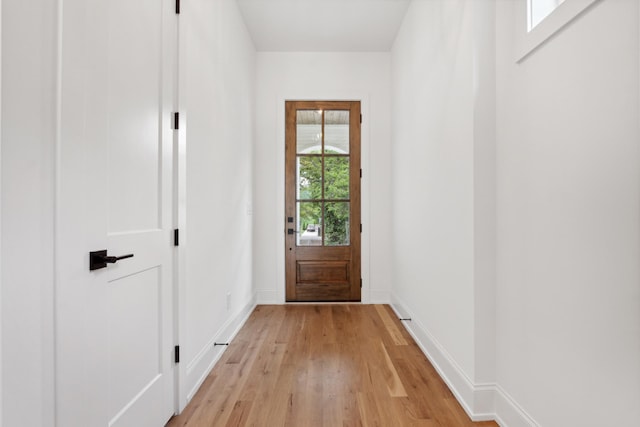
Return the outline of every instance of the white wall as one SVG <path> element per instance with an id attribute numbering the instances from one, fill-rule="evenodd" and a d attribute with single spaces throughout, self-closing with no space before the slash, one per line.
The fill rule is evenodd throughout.
<path id="1" fill-rule="evenodd" d="M 393 129 L 392 191 L 394 195 L 393 210 L 394 301 L 396 309 L 414 320 L 407 323 L 469 413 L 480 419 L 495 413 L 503 426 L 637 425 L 640 396 L 640 167 L 640 61 L 639 6 L 636 0 L 601 0 L 517 64 L 515 55 L 522 50 L 518 25 L 526 26 L 525 2 L 461 1 L 412 2 L 394 47 L 392 59 Z M 424 243 L 410 238 L 412 224 L 420 220 Z"/>
<path id="2" fill-rule="evenodd" d="M 498 77 L 497 204 L 498 229 L 497 338 L 497 383 L 540 426 L 636 426 L 640 415 L 640 252 L 639 13 L 637 0 L 601 0 L 517 65 L 514 60 L 515 25 L 526 25 L 515 2 L 497 2 Z M 497 401 L 498 409 L 509 426 L 527 425 L 526 417 L 514 413 L 504 398 Z"/>
<path id="3" fill-rule="evenodd" d="M 181 16 L 182 58 L 181 111 L 184 115 L 184 139 L 180 142 L 186 146 L 186 223 L 182 250 L 186 251 L 181 296 L 182 321 L 180 343 L 186 368 L 186 383 L 182 385 L 191 397 L 225 347 L 213 347 L 214 342 L 226 342 L 253 304 L 252 273 L 252 221 L 251 212 L 253 176 L 253 138 L 255 67 L 255 50 L 234 0 L 214 1 L 199 0 L 184 4 Z M 231 303 L 227 307 L 227 293 Z"/>
<path id="4" fill-rule="evenodd" d="M 429 342 L 449 379 L 472 411 L 492 404 L 477 405 L 478 391 L 493 389 L 492 378 L 497 381 L 495 411 L 505 425 L 584 426 L 632 426 L 640 417 L 640 184 L 640 59 L 639 8 L 637 0 L 602 0 L 519 64 L 514 63 L 515 24 L 527 24 L 516 12 L 517 1 L 497 2 L 497 128 L 492 130 L 491 63 L 477 52 L 490 55 L 491 33 L 481 25 L 482 13 L 461 0 L 413 2 L 391 54 L 265 53 L 255 54 L 233 1 L 199 1 L 183 6 L 182 47 L 189 62 L 182 79 L 190 84 L 181 93 L 187 161 L 187 209 L 181 306 L 186 319 L 180 326 L 184 361 L 188 371 L 184 386 L 191 393 L 220 352 L 210 344 L 226 339 L 252 304 L 252 282 L 264 302 L 284 302 L 283 241 L 284 99 L 291 98 L 363 99 L 364 192 L 369 208 L 363 215 L 368 263 L 363 297 L 383 301 L 392 291 L 396 304 L 414 317 L 408 325 Z M 55 118 L 55 2 L 2 0 L 2 88 L 1 229 L 2 425 L 43 426 L 53 420 L 53 202 Z M 492 256 L 492 245 L 497 252 L 497 281 L 492 284 Z M 492 157 L 492 132 L 497 132 L 497 158 Z M 492 199 L 491 181 L 495 179 L 498 197 L 492 209 Z M 226 308 L 226 293 L 231 291 L 231 306 Z M 492 367 L 492 342 L 495 338 L 495 363 Z"/>
<path id="5" fill-rule="evenodd" d="M 3 372 L 2 355 L 3 352 L 2 347 L 3 338 L 2 329 L 2 322 L 3 318 L 2 313 L 2 268 L 2 220 L 2 198 L 0 193 L 0 427 L 3 425 L 3 379 L 2 370 Z M 0 94 L 2 94 L 2 3 L 0 3 Z M 0 143 L 0 189 L 2 185 L 2 146 Z M 2 128 L 2 102 L 0 102 L 0 140 L 1 142 Z"/>
<path id="6" fill-rule="evenodd" d="M 393 298 L 397 310 L 413 319 L 407 325 L 423 336 L 424 345 L 454 386 L 462 399 L 472 405 L 472 397 L 465 395 L 464 389 L 472 386 L 475 374 L 474 337 L 474 111 L 473 14 L 471 3 L 463 0 L 451 1 L 411 2 L 392 51 L 392 92 L 393 156 L 392 167 Z"/>
<path id="7" fill-rule="evenodd" d="M 53 265 L 54 260 L 53 231 L 53 202 L 55 119 L 55 98 L 56 2 L 40 0 L 26 2 L 18 0 L 2 0 L 2 187 L 1 191 L 2 317 L 2 417 L 0 424 L 11 426 L 37 427 L 51 424 L 53 417 Z"/>
<path id="8" fill-rule="evenodd" d="M 476 401 L 491 396 L 485 392 L 478 392 L 478 388 L 492 386 L 495 382 L 495 370 L 496 288 L 496 137 L 496 20 L 495 0 L 474 0 L 472 4 L 473 58 L 474 130 L 474 305 L 474 382 L 476 389 L 474 407 L 489 412 L 492 408 L 492 401 Z"/>
<path id="9" fill-rule="evenodd" d="M 362 133 L 362 217 L 363 227 L 362 246 L 363 302 L 388 301 L 391 280 L 390 237 L 390 58 L 389 53 L 289 53 L 259 52 L 257 59 L 257 85 L 256 108 L 254 225 L 254 276 L 260 302 L 268 303 L 284 303 L 284 269 L 284 110 L 285 100 L 361 100 L 363 116 Z"/>

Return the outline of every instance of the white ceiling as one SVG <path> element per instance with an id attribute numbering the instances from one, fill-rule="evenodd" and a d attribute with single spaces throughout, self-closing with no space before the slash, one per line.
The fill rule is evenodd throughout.
<path id="1" fill-rule="evenodd" d="M 237 0 L 245 22 L 258 51 L 312 51 L 335 52 L 389 51 L 401 24 L 410 0 Z"/>

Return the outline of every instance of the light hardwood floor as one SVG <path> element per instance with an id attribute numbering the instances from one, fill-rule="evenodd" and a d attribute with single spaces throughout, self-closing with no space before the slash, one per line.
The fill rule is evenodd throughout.
<path id="1" fill-rule="evenodd" d="M 471 422 L 452 394 L 389 307 L 380 305 L 283 305 L 257 307 L 183 413 L 169 421 L 168 427 L 189 426 L 262 426 L 266 427 L 287 426 L 298 427 L 379 426 L 383 427 L 400 426 L 445 427 L 470 426 L 498 426 L 493 422 Z"/>

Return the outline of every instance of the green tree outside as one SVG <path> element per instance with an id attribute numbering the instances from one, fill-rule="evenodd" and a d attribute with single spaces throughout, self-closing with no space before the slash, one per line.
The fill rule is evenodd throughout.
<path id="1" fill-rule="evenodd" d="M 321 155 L 313 156 L 302 156 L 298 157 L 299 165 L 299 199 L 310 201 L 300 203 L 300 222 L 304 231 L 310 223 L 320 225 L 324 227 L 325 245 L 330 246 L 336 246 L 349 245 L 349 202 L 343 201 L 324 202 L 324 224 L 322 224 L 322 159 Z M 349 200 L 349 156 L 326 156 L 324 160 L 324 200 Z M 326 154 L 339 154 L 330 152 Z"/>

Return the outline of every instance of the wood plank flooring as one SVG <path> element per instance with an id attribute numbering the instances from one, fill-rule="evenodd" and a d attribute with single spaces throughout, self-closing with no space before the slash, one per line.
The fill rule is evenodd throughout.
<path id="1" fill-rule="evenodd" d="M 396 426 L 427 427 L 498 426 L 493 422 L 471 422 L 452 394 L 389 307 L 380 305 L 282 305 L 257 307 L 183 413 L 171 419 L 166 427 L 259 426 L 269 427 L 286 426 L 299 427 Z"/>

